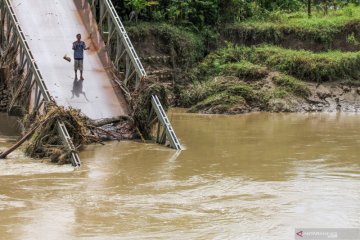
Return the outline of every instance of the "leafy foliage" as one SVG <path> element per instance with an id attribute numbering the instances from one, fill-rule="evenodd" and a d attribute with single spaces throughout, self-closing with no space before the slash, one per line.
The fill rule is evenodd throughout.
<path id="1" fill-rule="evenodd" d="M 145 20 L 156 21 L 168 21 L 174 24 L 181 24 L 187 26 L 193 26 L 197 28 L 201 28 L 207 25 L 217 25 L 223 22 L 238 22 L 249 18 L 261 19 L 267 16 L 273 11 L 278 11 L 293 12 L 301 10 L 305 12 L 307 0 L 161 0 L 157 1 L 143 0 L 120 0 L 113 3 L 122 14 L 128 13 L 133 10 L 141 14 L 141 18 Z M 335 9 L 341 8 L 351 3 L 356 4 L 360 4 L 360 0 L 318 0 L 313 7 L 320 12 L 328 13 L 330 8 Z"/>
<path id="2" fill-rule="evenodd" d="M 141 39 L 141 35 L 150 37 L 160 43 L 161 51 L 172 56 L 174 62 L 184 70 L 184 79 L 176 83 L 176 105 L 190 107 L 192 112 L 219 113 L 241 113 L 253 110 L 291 111 L 291 107 L 301 103 L 312 94 L 305 80 L 319 83 L 338 80 L 343 81 L 360 82 L 360 52 L 356 52 L 359 48 L 360 34 L 360 15 L 359 0 L 311 0 L 312 17 L 308 17 L 307 0 L 160 0 L 153 4 L 146 0 L 126 0 L 125 4 L 119 1 L 118 10 L 124 12 L 137 11 L 140 15 L 141 23 L 127 25 L 131 38 Z M 240 47 L 225 40 L 235 43 L 241 43 Z"/>
<path id="3" fill-rule="evenodd" d="M 157 42 L 163 43 L 161 47 L 165 51 L 170 55 L 174 56 L 174 61 L 184 69 L 191 67 L 194 63 L 200 60 L 204 55 L 204 43 L 202 36 L 197 35 L 183 28 L 176 27 L 169 24 L 164 23 L 156 24 L 142 23 L 138 23 L 140 24 L 129 26 L 127 30 L 129 34 L 132 39 L 143 39 L 144 36 L 153 36 L 157 38 Z"/>

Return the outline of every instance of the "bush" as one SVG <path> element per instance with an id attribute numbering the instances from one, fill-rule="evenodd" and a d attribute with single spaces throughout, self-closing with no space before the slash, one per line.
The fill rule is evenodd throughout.
<path id="1" fill-rule="evenodd" d="M 359 44 L 358 40 L 357 40 L 354 32 L 351 33 L 351 34 L 347 36 L 347 43 L 352 44 L 350 45 L 358 46 Z"/>

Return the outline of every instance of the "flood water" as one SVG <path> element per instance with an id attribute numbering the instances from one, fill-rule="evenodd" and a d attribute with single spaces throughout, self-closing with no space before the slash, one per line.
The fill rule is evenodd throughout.
<path id="1" fill-rule="evenodd" d="M 262 239 L 285 240 L 294 239 L 294 228 L 306 227 L 311 228 L 325 227 L 330 228 L 360 228 L 360 114 L 273 114 L 261 113 L 236 116 L 217 116 L 195 115 L 175 112 L 169 115 L 185 150 L 179 154 L 171 150 L 157 145 L 132 142 L 115 142 L 102 146 L 89 146 L 81 153 L 82 167 L 74 171 L 71 166 L 59 166 L 25 158 L 20 150 L 11 154 L 7 160 L 0 160 L 0 239 L 97 239 Z M 0 116 L 0 149 L 4 149 L 14 141 L 14 120 Z"/>

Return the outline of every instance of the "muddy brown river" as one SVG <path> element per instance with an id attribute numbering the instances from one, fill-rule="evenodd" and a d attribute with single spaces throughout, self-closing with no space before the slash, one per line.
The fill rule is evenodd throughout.
<path id="1" fill-rule="evenodd" d="M 16 151 L 5 160 L 0 160 L 0 239 L 37 239 L 89 239 L 93 240 L 116 239 L 260 239 L 286 240 L 294 239 L 294 229 L 299 227 L 360 228 L 360 114 L 274 114 L 260 113 L 237 116 L 190 115 L 176 111 L 169 115 L 185 149 L 181 154 L 157 145 L 132 142 L 115 142 L 102 146 L 89 146 L 81 153 L 82 167 L 76 171 L 70 165 L 60 166 L 26 158 L 21 151 Z M 4 150 L 17 138 L 16 121 L 0 114 L 0 149 Z"/>

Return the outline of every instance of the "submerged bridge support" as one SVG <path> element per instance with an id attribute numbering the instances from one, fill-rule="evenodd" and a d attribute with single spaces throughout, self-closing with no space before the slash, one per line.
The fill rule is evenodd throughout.
<path id="1" fill-rule="evenodd" d="M 49 63 L 47 59 L 42 59 L 40 52 L 47 51 L 42 48 L 42 44 L 47 44 L 46 35 L 42 36 L 44 39 L 33 40 L 29 41 L 28 36 L 22 28 L 26 29 L 28 34 L 32 29 L 26 22 L 28 16 L 35 22 L 44 20 L 44 16 L 35 13 L 31 16 L 25 15 L 25 11 L 30 11 L 20 4 L 26 5 L 31 4 L 36 5 L 40 3 L 48 5 L 46 10 L 51 9 L 56 13 L 58 7 L 66 10 L 66 7 L 73 7 L 83 19 L 81 27 L 88 30 L 90 41 L 97 43 L 95 55 L 91 55 L 90 61 L 97 66 L 87 75 L 94 75 L 89 83 L 93 84 L 95 88 L 106 92 L 99 92 L 105 97 L 109 95 L 111 85 L 105 77 L 109 78 L 109 69 L 115 70 L 117 75 L 122 75 L 121 84 L 126 88 L 134 91 L 138 89 L 142 81 L 146 80 L 147 74 L 113 5 L 110 0 L 64 0 L 55 3 L 47 0 L 37 0 L 33 3 L 23 2 L 17 5 L 15 10 L 11 0 L 0 0 L 0 56 L 5 56 L 11 51 L 15 52 L 17 65 L 15 70 L 22 80 L 15 84 L 17 89 L 12 93 L 12 99 L 9 106 L 9 113 L 18 105 L 27 107 L 26 111 L 33 116 L 46 113 L 48 103 L 77 108 L 90 118 L 106 115 L 118 115 L 125 110 L 115 108 L 118 106 L 122 107 L 121 103 L 113 104 L 116 97 L 109 97 L 104 100 L 93 99 L 95 103 L 77 102 L 68 99 L 64 94 L 64 86 L 60 90 L 57 78 L 64 78 L 64 76 L 59 76 L 49 71 L 49 67 L 57 71 L 62 66 L 58 60 Z M 156 114 L 159 123 L 164 129 L 160 136 L 158 130 L 157 143 L 166 144 L 166 135 L 172 148 L 181 150 L 181 146 L 162 107 L 158 98 L 153 95 L 152 100 L 153 109 L 152 114 Z M 57 123 L 58 132 L 62 139 L 64 145 L 71 155 L 72 165 L 78 167 L 81 163 L 78 154 L 64 123 L 59 119 Z M 92 112 L 92 108 L 105 109 L 101 114 Z M 56 33 L 64 31 L 59 22 L 52 27 L 60 29 Z M 69 26 L 80 24 L 67 19 Z M 115 96 L 117 93 L 113 88 L 111 94 Z M 66 46 L 59 46 L 64 48 L 64 52 L 68 50 Z M 66 16 L 57 16 L 61 18 L 66 20 Z M 72 16 L 73 21 L 77 21 L 75 16 Z M 63 14 L 70 14 L 68 10 Z M 121 102 L 121 95 L 117 101 Z M 76 28 L 71 35 L 76 33 Z M 104 75 L 99 76 L 99 71 Z M 67 93 L 71 89 L 65 89 Z M 15 14 L 20 12 L 19 17 Z M 24 7 L 23 11 L 18 9 Z M 59 53 L 55 52 L 52 56 Z M 45 41 L 40 43 L 36 41 Z M 64 81 L 59 83 L 63 85 Z"/>

